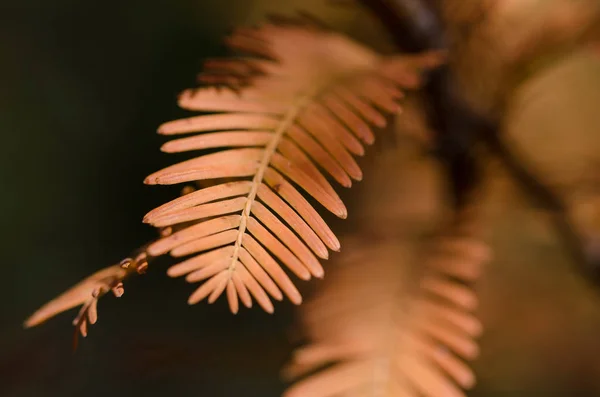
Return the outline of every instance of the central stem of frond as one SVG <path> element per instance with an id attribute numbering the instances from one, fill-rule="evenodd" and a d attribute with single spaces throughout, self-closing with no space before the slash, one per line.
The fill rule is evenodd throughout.
<path id="1" fill-rule="evenodd" d="M 258 189 L 262 183 L 264 174 L 270 163 L 271 159 L 277 148 L 285 132 L 291 127 L 298 115 L 302 110 L 309 103 L 313 97 L 312 95 L 305 95 L 297 100 L 296 102 L 284 116 L 274 133 L 272 139 L 265 148 L 264 153 L 256 173 L 253 178 L 251 190 L 248 194 L 246 203 L 241 215 L 241 220 L 229 267 L 228 268 L 231 273 L 234 270 L 239 256 L 239 251 L 242 245 L 243 237 L 246 231 L 248 218 L 250 217 L 252 206 L 256 197 Z"/>

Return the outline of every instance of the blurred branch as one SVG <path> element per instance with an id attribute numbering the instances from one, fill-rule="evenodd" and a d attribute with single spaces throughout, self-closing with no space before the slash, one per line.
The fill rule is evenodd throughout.
<path id="1" fill-rule="evenodd" d="M 456 208 L 464 205 L 465 199 L 480 181 L 481 173 L 474 147 L 481 143 L 486 145 L 494 155 L 498 157 L 528 195 L 536 202 L 551 211 L 554 224 L 576 262 L 583 265 L 584 272 L 593 279 L 598 279 L 597 260 L 585 256 L 582 239 L 567 220 L 562 200 L 526 167 L 524 162 L 505 144 L 499 135 L 500 125 L 499 121 L 480 114 L 467 104 L 465 93 L 460 90 L 455 76 L 450 66 L 446 65 L 430 72 L 425 90 L 427 97 L 429 123 L 434 134 L 436 156 L 443 165 L 451 182 L 451 191 Z M 435 6 L 440 3 L 432 0 L 358 0 L 377 15 L 392 36 L 397 46 L 403 50 L 411 52 L 447 48 L 447 42 L 444 24 L 441 18 L 441 10 Z M 578 18 L 558 17 L 554 19 L 556 27 L 555 31 L 562 31 L 575 25 L 582 20 L 582 13 L 574 13 Z M 530 40 L 528 45 L 520 48 L 533 47 Z"/>
<path id="2" fill-rule="evenodd" d="M 465 197 L 477 184 L 480 177 L 476 161 L 471 150 L 482 133 L 480 126 L 482 122 L 481 117 L 467 106 L 462 94 L 457 87 L 456 79 L 450 67 L 446 65 L 431 72 L 425 90 L 428 96 L 428 113 L 429 123 L 435 133 L 435 153 L 444 166 L 451 180 L 451 191 L 456 207 L 464 204 Z M 409 52 L 437 49 L 446 49 L 447 45 L 445 32 L 439 11 L 430 1 L 416 0 L 359 0 L 377 15 L 392 36 L 397 46 Z"/>

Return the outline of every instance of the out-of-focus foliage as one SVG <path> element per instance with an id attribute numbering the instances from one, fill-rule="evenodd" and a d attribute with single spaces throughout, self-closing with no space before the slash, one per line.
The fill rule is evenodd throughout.
<path id="1" fill-rule="evenodd" d="M 589 236 L 600 232 L 600 224 L 597 216 L 599 179 L 597 170 L 600 163 L 600 113 L 597 108 L 600 101 L 600 57 L 587 49 L 565 57 L 533 77 L 522 86 L 515 94 L 506 117 L 506 138 L 510 143 L 513 150 L 518 153 L 532 171 L 566 201 L 583 233 Z"/>
<path id="2" fill-rule="evenodd" d="M 453 49 L 453 60 L 460 80 L 473 106 L 481 111 L 500 117 L 503 110 L 512 94 L 512 90 L 530 76 L 558 58 L 568 55 L 578 45 L 595 40 L 598 36 L 598 27 L 600 23 L 600 3 L 594 0 L 454 0 L 442 2 L 444 7 Z"/>
<path id="3" fill-rule="evenodd" d="M 528 385 L 534 390 L 552 395 L 600 394 L 600 361 L 600 342 L 596 336 L 600 324 L 600 295 L 573 273 L 573 259 L 554 229 L 547 214 L 534 208 L 514 183 L 498 173 L 491 173 L 496 181 L 495 197 L 489 200 L 497 209 L 494 225 L 496 264 L 487 275 L 482 292 L 489 298 L 489 306 L 482 306 L 481 314 L 491 334 L 481 342 L 488 346 L 479 365 L 481 377 L 498 389 L 510 390 Z M 532 74 L 510 97 L 504 123 L 503 137 L 527 167 L 565 202 L 576 230 L 585 238 L 597 237 L 600 230 L 598 222 L 598 161 L 600 157 L 600 114 L 597 107 L 600 102 L 600 59 L 587 48 L 576 52 L 567 51 L 552 63 Z"/>
<path id="4" fill-rule="evenodd" d="M 471 42 L 455 43 L 464 50 L 455 63 L 473 104 L 502 120 L 501 136 L 530 170 L 565 201 L 575 228 L 585 238 L 598 235 L 598 161 L 600 154 L 600 111 L 600 58 L 589 49 L 596 40 L 600 5 L 597 1 L 517 0 L 492 2 L 489 17 L 471 33 Z M 600 393 L 600 363 L 599 359 L 600 343 L 596 335 L 600 322 L 600 296 L 573 272 L 573 259 L 554 229 L 547 213 L 538 209 L 523 196 L 523 191 L 504 170 L 492 166 L 488 179 L 492 181 L 487 200 L 495 215 L 489 225 L 493 233 L 494 261 L 481 286 L 482 300 L 481 313 L 487 332 L 482 341 L 482 357 L 477 365 L 482 395 L 487 395 L 486 390 L 521 395 L 594 395 Z"/>
<path id="5" fill-rule="evenodd" d="M 479 286 L 482 302 L 479 312 L 487 331 L 482 339 L 482 358 L 475 364 L 481 386 L 479 395 L 486 396 L 489 392 L 518 393 L 513 395 L 596 395 L 600 390 L 600 365 L 597 358 L 600 353 L 600 342 L 597 337 L 597 331 L 600 326 L 600 295 L 574 271 L 573 259 L 566 251 L 565 246 L 554 229 L 547 213 L 533 207 L 516 184 L 500 169 L 495 168 L 490 175 L 494 180 L 485 201 L 491 213 L 489 226 L 493 230 L 491 242 L 496 256 Z"/>

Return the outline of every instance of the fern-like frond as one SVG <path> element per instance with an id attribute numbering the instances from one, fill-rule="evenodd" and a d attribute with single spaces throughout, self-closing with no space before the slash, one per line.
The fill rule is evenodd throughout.
<path id="1" fill-rule="evenodd" d="M 285 294 L 295 305 L 301 302 L 301 295 L 280 264 L 303 280 L 323 276 L 324 271 L 318 259 L 328 259 L 328 249 L 339 251 L 340 243 L 329 227 L 301 191 L 340 218 L 346 218 L 347 210 L 330 183 L 330 178 L 346 188 L 363 176 L 354 156 L 364 155 L 364 145 L 374 142 L 373 127 L 383 127 L 386 122 L 386 115 L 401 110 L 397 102 L 403 95 L 402 89 L 418 87 L 421 71 L 440 62 L 438 54 L 410 57 L 383 57 L 339 34 L 313 26 L 267 24 L 259 28 L 239 29 L 227 41 L 230 46 L 251 56 L 221 60 L 211 60 L 201 80 L 232 86 L 235 91 L 212 87 L 188 90 L 181 94 L 178 104 L 184 109 L 209 113 L 165 123 L 159 129 L 160 134 L 177 137 L 163 145 L 162 150 L 169 153 L 203 150 L 210 150 L 207 154 L 173 165 L 148 176 L 144 183 L 166 185 L 215 179 L 216 183 L 170 202 L 148 213 L 143 221 L 157 227 L 178 226 L 178 231 L 150 245 L 147 251 L 152 257 L 168 253 L 176 257 L 194 255 L 167 270 L 171 277 L 185 276 L 188 282 L 204 282 L 188 299 L 192 305 L 206 298 L 211 304 L 226 290 L 231 312 L 239 310 L 238 298 L 245 306 L 252 306 L 251 295 L 267 313 L 274 310 L 270 297 L 280 301 Z"/>
<path id="2" fill-rule="evenodd" d="M 337 238 L 300 190 L 341 218 L 347 217 L 346 208 L 329 183 L 330 178 L 347 187 L 363 176 L 353 156 L 364 155 L 363 145 L 374 142 L 373 127 L 384 127 L 387 114 L 400 110 L 396 102 L 403 96 L 402 89 L 419 87 L 421 71 L 438 66 L 444 58 L 437 53 L 408 56 L 383 57 L 343 36 L 322 28 L 308 17 L 301 23 L 280 22 L 255 29 L 239 29 L 227 40 L 229 45 L 240 52 L 241 56 L 207 61 L 199 80 L 213 86 L 185 91 L 178 100 L 182 108 L 207 114 L 166 123 L 159 128 L 159 133 L 172 136 L 188 135 L 166 143 L 161 149 L 169 153 L 204 150 L 208 153 L 152 174 L 144 181 L 149 184 L 171 184 L 194 182 L 203 188 L 186 194 L 148 213 L 143 221 L 161 229 L 162 238 L 144 247 L 140 254 L 90 276 L 36 311 L 25 323 L 26 327 L 34 326 L 61 312 L 83 305 L 74 323 L 83 336 L 87 335 L 87 326 L 96 321 L 96 307 L 99 297 L 111 290 L 118 296 L 123 292 L 122 281 L 131 274 L 145 271 L 148 259 L 167 253 L 175 257 L 193 256 L 169 268 L 168 274 L 174 277 L 186 275 L 188 282 L 204 282 L 190 297 L 189 302 L 195 303 L 207 297 L 213 303 L 225 290 L 232 313 L 238 311 L 240 303 L 251 308 L 253 299 L 268 312 L 274 311 L 271 299 L 282 300 L 284 294 L 294 303 L 301 303 L 301 295 L 279 263 L 284 265 L 300 278 L 322 277 L 324 272 L 318 258 L 328 259 L 328 248 L 337 251 L 341 247 Z"/>
<path id="3" fill-rule="evenodd" d="M 466 362 L 478 356 L 477 338 L 482 331 L 482 326 L 473 314 L 478 302 L 471 285 L 481 274 L 482 266 L 489 256 L 487 246 L 480 241 L 470 223 L 458 223 L 451 232 L 438 240 L 426 253 L 424 263 L 419 263 L 417 277 L 421 280 L 416 289 L 412 282 L 416 278 L 408 265 L 413 255 L 406 246 L 390 240 L 372 241 L 367 243 L 361 238 L 350 250 L 317 295 L 302 308 L 302 320 L 311 343 L 295 351 L 292 361 L 284 371 L 286 378 L 305 377 L 289 388 L 284 395 L 288 397 L 371 396 L 425 396 L 429 397 L 464 396 L 463 390 L 474 386 L 475 376 Z"/>

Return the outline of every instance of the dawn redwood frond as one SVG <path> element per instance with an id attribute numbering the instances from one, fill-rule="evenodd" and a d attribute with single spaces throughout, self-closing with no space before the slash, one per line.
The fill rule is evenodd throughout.
<path id="1" fill-rule="evenodd" d="M 310 197 L 339 218 L 347 218 L 347 209 L 331 185 L 332 179 L 345 188 L 362 179 L 362 172 L 354 157 L 365 155 L 364 145 L 374 143 L 374 128 L 385 126 L 387 115 L 401 111 L 398 102 L 404 97 L 403 90 L 419 88 L 422 72 L 444 63 L 443 56 L 437 53 L 403 56 L 382 56 L 342 35 L 325 28 L 314 19 L 304 16 L 294 22 L 281 20 L 255 28 L 239 28 L 225 42 L 239 54 L 231 58 L 207 60 L 199 81 L 213 85 L 184 91 L 179 97 L 179 105 L 186 110 L 199 111 L 201 115 L 164 123 L 158 130 L 160 134 L 175 138 L 161 146 L 162 151 L 169 153 L 208 151 L 149 175 L 144 183 L 155 185 L 190 183 L 200 186 L 200 190 L 184 189 L 184 195 L 149 212 L 143 221 L 160 229 L 161 237 L 145 246 L 141 255 L 92 275 L 41 308 L 24 325 L 34 326 L 63 311 L 83 305 L 74 324 L 83 335 L 87 335 L 87 325 L 96 322 L 97 300 L 110 289 L 119 297 L 123 291 L 123 281 L 129 274 L 146 271 L 147 259 L 169 253 L 174 257 L 188 257 L 168 269 L 168 275 L 202 283 L 189 299 L 190 305 L 207 298 L 210 304 L 225 292 L 232 313 L 239 311 L 239 302 L 251 308 L 253 298 L 267 313 L 274 310 L 271 299 L 282 300 L 284 295 L 293 303 L 301 304 L 302 297 L 283 267 L 302 280 L 324 276 L 324 270 L 318 258 L 328 259 L 328 250 L 339 251 L 339 240 L 306 196 Z"/>
<path id="2" fill-rule="evenodd" d="M 179 104 L 182 108 L 206 114 L 168 122 L 159 127 L 159 134 L 178 137 L 163 145 L 162 150 L 169 153 L 210 149 L 209 153 L 168 167 L 147 177 L 145 183 L 166 185 L 204 180 L 217 180 L 216 185 L 206 187 L 150 211 L 143 221 L 159 228 L 192 223 L 147 247 L 151 255 L 170 253 L 175 257 L 195 255 L 169 268 L 168 274 L 174 277 L 185 276 L 188 282 L 203 282 L 189 299 L 191 304 L 207 298 L 212 302 L 225 292 L 232 312 L 239 310 L 238 298 L 248 300 L 248 291 L 270 313 L 273 309 L 268 297 L 280 300 L 282 291 L 293 303 L 301 304 L 301 296 L 282 266 L 302 280 L 323 276 L 324 270 L 317 258 L 328 258 L 327 248 L 336 251 L 340 248 L 338 239 L 303 194 L 310 196 L 323 207 L 342 219 L 347 217 L 347 210 L 330 183 L 332 179 L 344 187 L 350 187 L 353 180 L 362 180 L 362 172 L 353 157 L 365 154 L 364 145 L 374 142 L 373 128 L 385 126 L 387 115 L 400 111 L 398 101 L 404 96 L 403 89 L 419 87 L 422 71 L 441 62 L 441 56 L 384 57 L 341 35 L 318 27 L 316 23 L 292 23 L 279 20 L 259 27 L 238 29 L 226 40 L 231 47 L 244 53 L 243 57 L 208 61 L 208 76 L 236 76 L 245 81 L 244 86 L 231 90 L 209 87 L 187 90 L 180 95 Z"/>
<path id="3" fill-rule="evenodd" d="M 331 278 L 301 310 L 301 320 L 310 343 L 296 350 L 283 373 L 286 378 L 298 380 L 284 393 L 284 397 L 332 397 L 341 395 L 414 396 L 440 397 L 445 396 L 465 397 L 463 390 L 475 386 L 475 375 L 467 363 L 478 356 L 479 350 L 476 339 L 482 332 L 482 325 L 473 313 L 477 306 L 477 299 L 472 285 L 480 277 L 484 265 L 490 258 L 489 248 L 482 242 L 472 214 L 461 213 L 455 224 L 423 253 L 421 260 L 403 244 L 390 238 L 371 241 L 367 244 L 360 238 L 345 251 L 338 266 L 332 270 Z M 409 266 L 410 261 L 416 262 L 419 266 Z M 415 277 L 420 280 L 415 286 Z"/>

